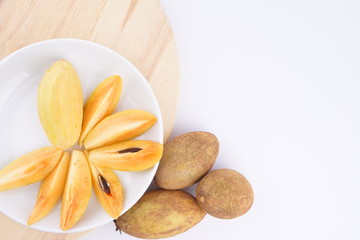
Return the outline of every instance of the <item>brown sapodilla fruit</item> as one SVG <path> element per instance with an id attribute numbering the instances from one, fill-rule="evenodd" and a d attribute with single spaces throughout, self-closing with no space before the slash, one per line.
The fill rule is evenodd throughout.
<path id="1" fill-rule="evenodd" d="M 155 176 L 156 183 L 162 188 L 167 189 L 180 189 L 188 187 L 196 183 L 211 169 L 217 157 L 219 150 L 219 143 L 215 135 L 208 132 L 190 132 L 177 137 L 165 144 L 162 158 Z"/>
<path id="2" fill-rule="evenodd" d="M 168 238 L 186 231 L 194 226 L 202 220 L 206 214 L 206 213 L 199 205 L 194 197 L 190 194 L 182 190 L 169 190 L 159 189 L 146 192 L 134 206 L 116 220 L 116 224 L 119 229 L 128 234 L 139 238 L 150 239 Z"/>
<path id="3" fill-rule="evenodd" d="M 254 197 L 253 191 L 251 185 L 245 177 L 237 171 L 228 169 L 218 169 L 207 174 L 198 184 L 196 190 L 196 196 L 200 205 L 206 212 L 215 217 L 223 219 L 229 219 L 238 217 L 246 213 L 251 207 L 253 203 Z"/>

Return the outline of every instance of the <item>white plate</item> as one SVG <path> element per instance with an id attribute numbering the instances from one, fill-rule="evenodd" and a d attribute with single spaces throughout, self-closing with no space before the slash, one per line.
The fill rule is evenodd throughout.
<path id="1" fill-rule="evenodd" d="M 141 109 L 152 113 L 158 117 L 157 123 L 148 131 L 138 138 L 162 142 L 163 136 L 163 130 L 160 109 L 152 90 L 143 75 L 127 60 L 116 52 L 98 44 L 82 40 L 72 39 L 54 39 L 32 44 L 17 51 L 7 57 L 0 62 L 0 169 L 15 159 L 28 152 L 42 147 L 51 145 L 48 140 L 40 124 L 37 111 L 37 89 L 42 76 L 48 67 L 61 58 L 71 62 L 78 72 L 82 86 L 85 100 L 100 82 L 110 75 L 119 74 L 123 79 L 123 91 L 117 111 L 128 109 Z M 0 211 L 16 221 L 25 225 L 35 202 L 40 183 L 36 183 L 28 186 L 0 193 Z M 156 171 L 157 165 L 148 170 L 139 172 L 117 172 L 125 190 L 124 212 L 134 205 L 143 194 L 151 182 Z M 95 228 L 112 221 L 102 208 L 93 193 L 91 200 L 85 213 L 77 224 L 66 233 L 84 231 Z M 59 228 L 60 208 L 60 202 L 47 217 L 31 227 L 40 230 L 59 233 L 64 232 Z"/>

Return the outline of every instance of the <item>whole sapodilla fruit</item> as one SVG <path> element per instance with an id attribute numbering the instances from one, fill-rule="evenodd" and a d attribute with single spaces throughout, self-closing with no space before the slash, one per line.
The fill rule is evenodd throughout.
<path id="1" fill-rule="evenodd" d="M 157 189 L 145 193 L 137 203 L 132 208 L 122 215 L 116 220 L 116 225 L 120 230 L 138 238 L 149 239 L 158 239 L 171 237 L 186 231 L 193 227 L 203 219 L 206 213 L 199 205 L 195 198 L 190 194 L 182 190 L 171 190 Z"/>
<path id="2" fill-rule="evenodd" d="M 217 157 L 219 150 L 219 143 L 215 135 L 208 132 L 200 132 L 190 132 L 179 136 L 166 143 L 155 178 L 156 182 L 161 188 L 173 190 L 174 189 L 180 189 L 188 187 L 196 183 L 211 169 Z"/>
<path id="3" fill-rule="evenodd" d="M 196 196 L 199 204 L 206 212 L 215 217 L 223 219 L 229 219 L 238 217 L 246 213 L 251 207 L 253 203 L 254 197 L 253 191 L 251 185 L 245 177 L 237 171 L 228 169 L 218 169 L 207 174 L 199 183 L 196 190 Z"/>

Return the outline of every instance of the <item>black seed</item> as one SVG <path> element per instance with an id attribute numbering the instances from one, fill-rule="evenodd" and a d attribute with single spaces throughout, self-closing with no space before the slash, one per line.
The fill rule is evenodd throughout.
<path id="1" fill-rule="evenodd" d="M 138 152 L 142 150 L 142 148 L 139 148 L 135 147 L 133 148 L 129 148 L 122 150 L 118 151 L 119 154 L 126 153 L 134 153 Z"/>
<path id="2" fill-rule="evenodd" d="M 106 194 L 110 194 L 111 192 L 110 187 L 108 183 L 105 178 L 101 175 L 99 173 L 98 180 L 99 184 L 101 188 Z"/>

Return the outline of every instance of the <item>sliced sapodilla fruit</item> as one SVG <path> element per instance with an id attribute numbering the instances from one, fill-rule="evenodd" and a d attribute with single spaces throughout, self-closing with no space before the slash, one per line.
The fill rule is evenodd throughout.
<path id="1" fill-rule="evenodd" d="M 81 131 L 83 112 L 83 101 L 81 84 L 75 69 L 70 63 L 64 60 L 59 60 L 52 65 L 45 73 L 41 81 L 38 91 L 38 112 L 41 123 L 50 142 L 55 146 L 62 149 L 66 149 L 74 145 L 79 138 Z"/>
<path id="2" fill-rule="evenodd" d="M 163 150 L 163 145 L 159 143 L 153 141 L 139 140 L 132 140 L 119 143 L 96 149 L 90 151 L 89 156 L 89 160 L 93 163 L 99 166 L 106 167 L 116 170 L 123 171 L 141 171 L 149 168 L 156 164 L 161 158 Z"/>
<path id="3" fill-rule="evenodd" d="M 61 229 L 65 231 L 73 227 L 79 220 L 84 213 L 86 209 L 91 196 L 92 189 L 91 176 L 89 165 L 86 157 L 82 151 L 77 150 L 73 150 L 70 163 L 66 182 L 63 194 L 62 201 L 60 219 L 60 225 Z"/>
<path id="4" fill-rule="evenodd" d="M 27 224 L 31 225 L 39 221 L 49 214 L 56 204 L 60 198 L 63 192 L 67 176 L 70 160 L 70 155 L 68 152 L 64 152 L 61 159 L 56 167 L 43 181 L 41 185 L 38 193 L 36 202 L 32 212 L 28 220 Z"/>
<path id="5" fill-rule="evenodd" d="M 119 179 L 117 175 L 110 169 L 97 166 L 90 162 L 89 163 L 91 170 L 92 178 L 92 182 L 95 193 L 99 201 L 104 209 L 111 217 L 115 219 L 119 217 L 123 208 L 123 203 L 124 197 L 123 192 L 123 188 Z"/>
<path id="6" fill-rule="evenodd" d="M 109 116 L 105 118 L 101 121 L 89 132 L 84 141 L 84 147 L 87 149 L 92 149 L 97 148 L 111 144 L 129 140 L 138 136 L 145 132 L 154 125 L 157 119 L 154 115 L 148 112 L 141 110 L 134 109 L 132 110 L 127 110 L 116 113 Z"/>
<path id="7" fill-rule="evenodd" d="M 121 95 L 122 87 L 122 80 L 119 75 L 115 75 L 107 78 L 102 82 L 96 88 L 89 98 L 84 108 L 84 113 L 82 126 L 82 130 L 79 141 L 79 145 L 82 145 L 84 140 L 86 136 L 93 127 L 100 121 L 104 118 L 112 114 L 118 103 Z"/>
<path id="8" fill-rule="evenodd" d="M 28 185 L 39 181 L 45 178 L 48 174 L 54 170 L 58 163 L 62 155 L 62 151 L 54 147 L 45 147 L 28 153 L 13 161 L 0 171 L 0 191 L 4 191 Z"/>

